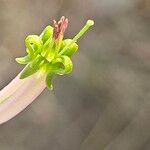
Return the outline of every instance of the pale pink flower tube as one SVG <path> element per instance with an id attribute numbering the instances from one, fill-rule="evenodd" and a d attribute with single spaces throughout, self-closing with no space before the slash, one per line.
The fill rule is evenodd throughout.
<path id="1" fill-rule="evenodd" d="M 40 95 L 40 94 L 45 88 L 46 87 L 44 79 L 44 75 L 40 75 L 37 73 L 25 79 L 19 79 L 19 75 L 10 83 L 3 89 L 0 92 L 0 124 L 1 124 L 9 120 L 15 116 L 20 112 L 25 109 L 28 105 L 32 103 L 34 99 Z"/>

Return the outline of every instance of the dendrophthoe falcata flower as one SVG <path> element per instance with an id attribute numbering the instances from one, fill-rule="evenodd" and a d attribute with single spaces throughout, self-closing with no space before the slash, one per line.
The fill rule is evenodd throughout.
<path id="1" fill-rule="evenodd" d="M 72 71 L 73 65 L 71 59 L 72 55 L 78 50 L 77 40 L 95 23 L 89 19 L 85 25 L 73 39 L 64 39 L 64 34 L 68 26 L 68 19 L 63 16 L 59 21 L 53 20 L 53 26 L 48 25 L 39 36 L 37 35 L 29 35 L 25 40 L 26 49 L 27 55 L 23 57 L 17 58 L 16 57 L 16 61 L 20 64 L 26 65 L 24 69 L 5 87 L 0 91 L 0 124 L 5 122 L 12 118 L 27 107 L 36 97 L 40 95 L 42 91 L 46 88 L 51 89 L 53 88 L 52 84 L 52 80 L 55 75 L 61 75 L 68 74 Z"/>

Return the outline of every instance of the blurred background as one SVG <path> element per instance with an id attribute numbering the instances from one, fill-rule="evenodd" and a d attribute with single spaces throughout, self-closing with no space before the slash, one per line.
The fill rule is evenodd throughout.
<path id="1" fill-rule="evenodd" d="M 150 55 L 150 0 L 31 0 L 0 0 L 0 89 L 7 85 L 24 67 L 15 62 L 15 58 L 25 54 L 24 40 L 27 35 L 32 34 L 38 34 L 48 25 L 52 23 L 52 19 L 58 19 L 63 15 L 69 18 L 69 27 L 64 37 L 73 37 L 85 23 L 87 19 L 95 19 L 95 25 L 78 43 L 80 46 L 79 51 L 73 56 L 74 67 L 73 72 L 67 76 L 57 76 L 54 80 L 54 90 L 50 91 L 46 89 L 30 106 L 16 117 L 8 122 L 0 126 L 0 150 L 99 150 L 150 150 Z"/>

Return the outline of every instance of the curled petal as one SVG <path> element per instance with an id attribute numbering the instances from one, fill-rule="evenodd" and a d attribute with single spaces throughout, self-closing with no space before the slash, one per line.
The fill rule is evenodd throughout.
<path id="1" fill-rule="evenodd" d="M 49 26 L 47 26 L 41 34 L 40 37 L 42 40 L 44 45 L 46 43 L 48 39 L 52 38 L 53 34 L 53 26 L 52 28 L 49 24 Z"/>
<path id="2" fill-rule="evenodd" d="M 16 61 L 20 64 L 28 64 L 32 59 L 32 57 L 28 54 L 27 56 L 16 58 Z"/>
<path id="3" fill-rule="evenodd" d="M 67 47 L 66 51 L 62 54 L 65 55 L 66 55 L 70 57 L 78 50 L 78 46 L 75 42 L 71 42 L 74 40 L 70 39 L 66 39 L 62 41 L 62 43 L 60 51 L 60 53 L 62 49 L 71 43 L 73 43 L 68 47 Z"/>
<path id="4" fill-rule="evenodd" d="M 35 35 L 29 35 L 25 40 L 26 45 L 27 49 L 27 52 L 31 55 L 35 55 L 41 52 L 43 44 L 43 43 L 39 36 Z"/>

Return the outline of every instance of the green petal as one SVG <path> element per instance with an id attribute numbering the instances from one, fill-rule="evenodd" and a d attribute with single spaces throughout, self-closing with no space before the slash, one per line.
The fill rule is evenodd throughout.
<path id="1" fill-rule="evenodd" d="M 40 37 L 42 39 L 43 43 L 44 45 L 46 41 L 53 36 L 53 27 L 49 26 L 47 26 L 41 34 Z"/>
<path id="2" fill-rule="evenodd" d="M 17 58 L 16 57 L 16 61 L 20 64 L 27 64 L 33 59 L 29 56 L 31 55 L 28 55 L 23 57 Z"/>
<path id="3" fill-rule="evenodd" d="M 31 67 L 35 69 L 39 69 L 41 65 L 45 62 L 42 56 L 38 55 L 34 60 L 34 62 L 33 60 L 30 64 Z"/>
<path id="4" fill-rule="evenodd" d="M 27 49 L 27 53 L 28 52 L 31 54 L 29 55 L 34 55 L 35 53 L 35 55 L 41 52 L 42 50 L 43 43 L 39 36 L 35 35 L 29 35 L 25 40 L 26 45 Z"/>
<path id="5" fill-rule="evenodd" d="M 61 57 L 62 59 L 62 63 L 64 66 L 65 73 L 68 74 L 72 71 L 73 65 L 72 61 L 71 60 L 68 56 L 63 55 Z"/>
<path id="6" fill-rule="evenodd" d="M 20 79 L 24 79 L 37 72 L 39 68 L 35 67 L 34 68 L 29 65 L 31 64 L 28 64 L 22 72 L 20 76 Z"/>
<path id="7" fill-rule="evenodd" d="M 52 84 L 52 80 L 54 73 L 50 71 L 49 71 L 46 76 L 45 82 L 47 86 L 48 89 L 52 90 L 53 88 Z"/>
<path id="8" fill-rule="evenodd" d="M 53 60 L 51 65 L 53 66 L 54 65 L 58 65 L 59 69 L 58 67 L 56 70 L 52 70 L 56 72 L 56 74 L 63 75 L 64 74 L 68 74 L 72 71 L 73 65 L 72 61 L 71 60 L 68 56 L 62 55 L 61 57 L 54 60 Z"/>
<path id="9" fill-rule="evenodd" d="M 38 55 L 35 59 L 35 60 L 31 62 L 31 63 L 27 65 L 27 68 L 26 66 L 22 73 L 20 77 L 22 79 L 23 79 L 37 72 L 44 63 L 45 61 L 42 56 Z"/>
<path id="10" fill-rule="evenodd" d="M 72 56 L 78 49 L 78 45 L 74 42 L 74 43 L 70 45 L 72 46 L 69 46 L 63 54 L 68 56 Z M 66 40 L 63 40 L 61 48 L 61 50 L 66 46 L 70 44 L 73 40 L 69 39 L 64 39 Z"/>

